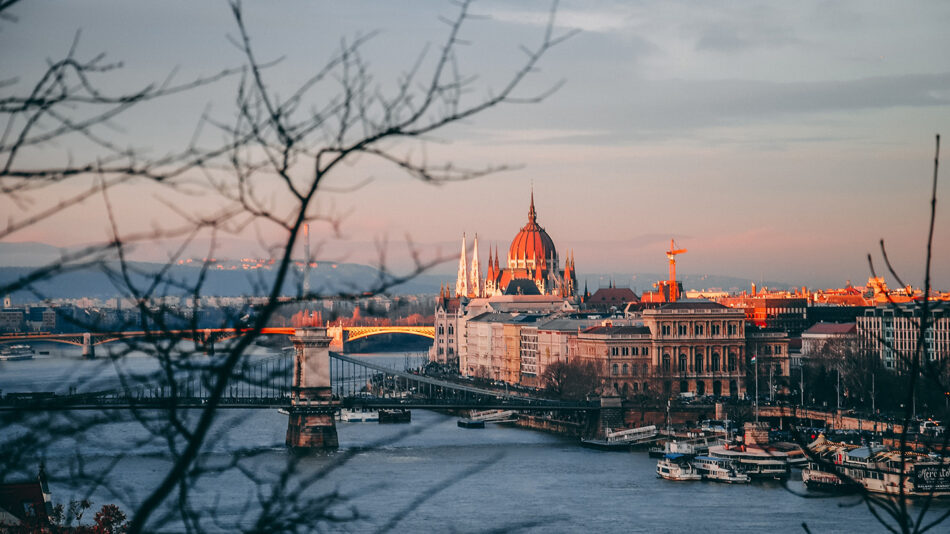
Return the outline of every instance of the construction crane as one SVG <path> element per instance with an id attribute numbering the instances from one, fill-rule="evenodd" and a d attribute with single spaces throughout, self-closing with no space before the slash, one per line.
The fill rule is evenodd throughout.
<path id="1" fill-rule="evenodd" d="M 678 287 L 676 281 L 676 265 L 675 256 L 679 254 L 686 253 L 688 249 L 676 249 L 673 238 L 671 241 L 670 249 L 666 253 L 669 260 L 669 298 L 670 302 L 675 302 L 678 298 Z"/>

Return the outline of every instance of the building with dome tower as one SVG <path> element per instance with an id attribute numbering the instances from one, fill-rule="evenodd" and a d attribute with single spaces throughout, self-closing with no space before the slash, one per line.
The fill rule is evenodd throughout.
<path id="1" fill-rule="evenodd" d="M 573 253 L 564 259 L 563 269 L 554 242 L 543 227 L 539 225 L 532 190 L 527 223 L 512 240 L 504 265 L 500 260 L 497 246 L 493 254 L 490 249 L 486 276 L 482 280 L 478 265 L 478 246 L 476 237 L 472 253 L 471 272 L 467 270 L 465 237 L 463 236 L 462 249 L 456 286 L 456 297 L 476 298 L 503 295 L 547 295 L 570 299 L 576 298 L 577 281 Z"/>
<path id="2" fill-rule="evenodd" d="M 498 248 L 488 253 L 487 272 L 482 277 L 479 259 L 478 236 L 475 237 L 469 261 L 466 235 L 462 235 L 462 244 L 454 293 L 450 284 L 441 288 L 434 315 L 435 337 L 430 353 L 430 361 L 456 366 L 462 360 L 468 320 L 489 312 L 540 314 L 574 309 L 577 298 L 577 281 L 573 253 L 564 259 L 563 268 L 553 240 L 539 224 L 532 190 L 527 221 L 511 242 L 505 262 L 501 262 Z"/>

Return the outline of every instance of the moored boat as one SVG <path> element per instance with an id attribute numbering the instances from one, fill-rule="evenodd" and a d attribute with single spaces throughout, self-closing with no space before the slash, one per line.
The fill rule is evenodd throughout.
<path id="1" fill-rule="evenodd" d="M 457 426 L 461 428 L 476 429 L 485 428 L 485 421 L 481 420 L 476 420 L 464 418 L 457 421 Z"/>
<path id="2" fill-rule="evenodd" d="M 734 462 L 739 472 L 743 473 L 752 478 L 769 478 L 784 479 L 789 477 L 790 472 L 787 454 L 776 449 L 754 447 L 742 445 L 717 445 L 709 448 L 709 455 L 720 458 L 724 458 Z"/>
<path id="3" fill-rule="evenodd" d="M 0 349 L 0 361 L 14 361 L 29 360 L 33 358 L 34 352 L 30 345 L 17 344 Z"/>
<path id="4" fill-rule="evenodd" d="M 657 462 L 656 472 L 658 477 L 668 480 L 675 481 L 695 481 L 702 480 L 702 476 L 689 461 L 690 456 L 682 454 L 667 454 Z"/>
<path id="5" fill-rule="evenodd" d="M 739 472 L 732 460 L 711 456 L 696 456 L 691 463 L 703 477 L 706 480 L 730 483 L 748 483 L 752 480 L 747 474 Z"/>
<path id="6" fill-rule="evenodd" d="M 338 419 L 343 422 L 375 422 L 379 421 L 379 413 L 375 410 L 358 410 L 342 408 L 338 416 Z"/>

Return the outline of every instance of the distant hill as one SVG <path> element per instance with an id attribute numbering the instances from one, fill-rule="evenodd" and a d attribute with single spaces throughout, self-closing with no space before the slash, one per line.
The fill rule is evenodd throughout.
<path id="1" fill-rule="evenodd" d="M 701 274 L 677 273 L 677 280 L 682 282 L 685 290 L 704 290 L 719 289 L 729 292 L 748 290 L 754 281 L 759 289 L 766 287 L 778 289 L 786 289 L 793 287 L 786 282 L 766 281 L 759 281 L 746 278 L 709 274 Z M 586 280 L 590 291 L 594 292 L 598 287 L 606 287 L 612 282 L 619 287 L 630 287 L 638 294 L 653 290 L 653 283 L 659 280 L 664 280 L 668 278 L 668 273 L 623 273 L 589 274 L 581 273 L 578 281 L 582 291 Z"/>
<path id="2" fill-rule="evenodd" d="M 64 254 L 68 253 L 68 249 L 64 249 L 41 243 L 32 242 L 10 243 L 0 242 L 0 266 L 7 267 L 21 267 L 47 265 L 61 259 Z"/>
<path id="3" fill-rule="evenodd" d="M 107 273 L 100 266 L 59 274 L 52 279 L 39 282 L 33 287 L 44 298 L 77 298 L 81 297 L 112 298 L 120 293 Z M 363 292 L 379 286 L 380 272 L 374 268 L 363 264 L 318 262 L 310 271 L 310 289 L 327 295 L 342 292 Z M 71 250 L 38 243 L 0 243 L 0 288 L 30 274 L 34 267 L 55 263 Z M 233 270 L 210 270 L 204 284 L 202 294 L 217 296 L 262 296 L 273 281 L 273 271 L 264 269 L 246 270 L 240 268 Z M 579 279 L 580 290 L 587 284 L 591 292 L 612 283 L 620 287 L 630 287 L 639 294 L 651 290 L 654 282 L 667 277 L 667 273 L 615 273 L 581 273 Z M 682 273 L 678 277 L 687 289 L 721 289 L 725 291 L 740 291 L 749 289 L 753 280 L 746 278 L 707 274 Z M 454 283 L 455 273 L 426 273 L 390 290 L 391 294 L 436 294 L 443 283 Z M 177 265 L 170 268 L 171 277 L 186 287 L 197 282 L 200 270 L 193 265 Z M 133 262 L 135 272 L 133 279 L 137 285 L 144 286 L 152 273 L 158 272 L 163 266 L 157 263 Z M 299 275 L 295 270 L 285 283 L 282 294 L 296 294 L 300 281 Z M 13 295 L 15 302 L 26 302 L 39 300 L 31 291 L 20 290 Z M 791 287 L 787 283 L 771 281 L 755 281 L 757 286 L 784 289 Z M 168 295 L 180 295 L 183 291 L 169 286 L 163 289 Z"/>
<path id="4" fill-rule="evenodd" d="M 49 298 L 111 298 L 121 294 L 107 270 L 101 267 L 93 267 L 62 273 L 33 284 L 33 291 L 25 290 L 16 291 L 12 295 L 15 302 L 28 302 Z M 310 270 L 310 286 L 312 291 L 330 295 L 341 292 L 358 293 L 377 288 L 381 280 L 379 271 L 369 266 L 343 263 L 334 265 L 322 264 Z M 264 296 L 274 280 L 274 272 L 270 270 L 210 270 L 203 284 L 202 294 L 212 296 Z M 190 266 L 172 266 L 167 273 L 173 283 L 164 285 L 158 293 L 170 295 L 183 295 L 189 292 L 180 288 L 194 286 L 200 275 L 200 269 Z M 392 289 L 388 292 L 395 294 L 437 293 L 441 278 L 424 275 Z M 136 286 L 145 288 L 152 278 L 152 274 L 158 272 L 162 265 L 149 263 L 132 263 L 132 281 Z M 14 283 L 33 272 L 34 267 L 0 267 L 0 287 Z M 296 294 L 301 279 L 295 271 L 284 284 L 282 294 L 288 295 Z M 110 264 L 111 269 L 116 269 L 118 264 Z"/>

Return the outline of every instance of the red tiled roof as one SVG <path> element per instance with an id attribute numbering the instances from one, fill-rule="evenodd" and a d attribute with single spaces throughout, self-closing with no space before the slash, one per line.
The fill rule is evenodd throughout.
<path id="1" fill-rule="evenodd" d="M 640 302 L 637 296 L 630 288 L 599 288 L 590 298 L 588 301 L 589 304 L 618 304 L 630 302 Z"/>
<path id="2" fill-rule="evenodd" d="M 814 325 L 805 331 L 803 334 L 828 335 L 843 335 L 857 332 L 856 331 L 856 323 L 826 323 L 822 322 Z"/>

